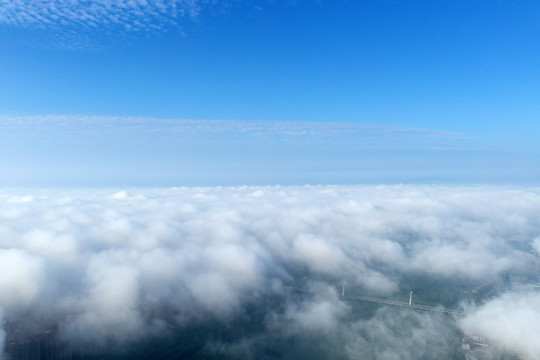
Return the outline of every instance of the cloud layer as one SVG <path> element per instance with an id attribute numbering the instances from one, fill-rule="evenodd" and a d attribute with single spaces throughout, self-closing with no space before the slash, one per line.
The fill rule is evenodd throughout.
<path id="1" fill-rule="evenodd" d="M 105 27 L 120 27 L 126 30 L 143 31 L 159 30 L 165 26 L 178 25 L 178 20 L 183 17 L 196 17 L 202 8 L 209 1 L 203 0 L 117 0 L 113 1 L 103 0 L 34 0 L 30 1 L 18 0 L 2 0 L 0 4 L 0 24 L 21 27 L 69 27 L 98 29 Z"/>
<path id="2" fill-rule="evenodd" d="M 134 117 L 59 115 L 15 116 L 0 116 L 0 152 L 6 154 L 0 158 L 0 185 L 7 186 L 153 186 L 202 185 L 207 186 L 245 184 L 254 185 L 277 184 L 288 185 L 321 184 L 390 183 L 408 182 L 413 183 L 440 182 L 442 178 L 446 183 L 481 182 L 502 183 L 515 179 L 513 183 L 524 184 L 536 178 L 537 166 L 523 166 L 537 157 L 528 152 L 510 160 L 494 150 L 495 144 L 480 144 L 462 134 L 441 131 L 341 122 L 313 122 L 163 119 Z"/>
<path id="3" fill-rule="evenodd" d="M 486 337 L 497 347 L 501 349 L 517 353 L 532 359 L 538 358 L 540 354 L 540 345 L 536 340 L 540 331 L 540 293 L 533 291 L 522 291 L 524 290 L 504 294 L 498 298 L 493 299 L 477 309 L 467 317 L 461 320 L 461 327 L 470 334 L 481 334 Z"/>
<path id="4" fill-rule="evenodd" d="M 342 321 L 350 316 L 350 308 L 337 295 L 335 289 L 344 281 L 358 292 L 392 298 L 399 289 L 401 276 L 409 272 L 477 280 L 494 279 L 504 272 L 530 266 L 532 249 L 540 232 L 540 190 L 532 188 L 387 186 L 370 187 L 354 186 L 277 187 L 137 189 L 119 191 L 95 190 L 13 190 L 0 192 L 0 306 L 7 322 L 30 317 L 47 327 L 55 323 L 69 341 L 104 345 L 115 343 L 125 344 L 149 335 L 163 333 L 171 320 L 178 326 L 187 326 L 208 318 L 229 322 L 244 313 L 247 306 L 271 297 L 281 298 L 285 305 L 279 310 L 269 312 L 265 325 L 270 329 L 283 322 L 302 333 L 312 328 L 315 336 L 326 333 L 337 342 L 353 338 L 355 333 L 369 333 L 368 328 L 392 329 L 388 316 L 381 312 L 369 322 L 355 320 L 339 331 L 347 333 L 335 337 Z M 315 296 L 309 301 L 290 301 L 290 286 L 306 286 L 311 284 Z M 407 317 L 422 333 L 430 328 L 443 329 L 436 320 L 423 316 L 415 319 Z M 490 309 L 489 305 L 475 316 L 478 324 L 488 324 Z M 343 348 L 372 345 L 367 334 L 364 345 L 348 341 Z M 525 307 L 521 310 L 538 316 L 534 306 Z M 414 343 L 410 350 L 425 345 L 426 349 L 437 345 Z M 539 354 L 534 346 L 529 354 Z M 507 303 L 504 297 L 497 301 Z"/>
<path id="5" fill-rule="evenodd" d="M 239 141 L 252 141 L 277 140 L 282 142 L 329 143 L 333 144 L 337 141 L 362 140 L 362 146 L 372 149 L 379 147 L 387 149 L 390 142 L 395 148 L 440 149 L 460 146 L 464 149 L 472 147 L 466 134 L 446 131 L 374 125 L 359 123 L 334 121 L 329 122 L 283 121 L 218 120 L 172 119 L 120 116 L 52 115 L 15 116 L 9 115 L 0 115 L 0 128 L 2 137 L 8 139 L 30 136 L 35 140 L 51 138 L 52 141 L 57 141 L 62 137 L 98 136 L 117 139 L 128 136 L 137 137 L 143 136 L 152 138 L 160 137 L 160 141 L 178 139 L 185 141 L 191 138 L 209 138 L 208 142 L 214 142 L 222 136 L 232 137 Z"/>

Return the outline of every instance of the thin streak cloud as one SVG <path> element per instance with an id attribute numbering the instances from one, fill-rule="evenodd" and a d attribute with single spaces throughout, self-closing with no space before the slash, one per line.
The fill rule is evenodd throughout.
<path id="1" fill-rule="evenodd" d="M 152 138 L 158 137 L 162 140 L 197 139 L 214 141 L 225 136 L 230 139 L 245 141 L 252 140 L 317 143 L 336 143 L 356 140 L 358 145 L 373 148 L 405 147 L 439 149 L 460 147 L 471 148 L 470 136 L 463 133 L 428 129 L 400 127 L 336 121 L 328 122 L 229 120 L 172 119 L 120 116 L 54 115 L 40 115 L 22 116 L 0 115 L 0 138 L 18 138 L 30 137 L 44 139 L 48 137 L 55 140 L 69 136 L 80 137 L 94 136 L 105 137 L 142 136 Z"/>
<path id="2" fill-rule="evenodd" d="M 113 116 L 61 115 L 16 116 L 4 115 L 0 117 L 0 150 L 4 155 L 0 160 L 0 184 L 7 186 L 97 186 L 104 186 L 252 185 L 279 184 L 283 185 L 380 183 L 440 183 L 441 179 L 455 183 L 507 183 L 511 179 L 520 184 L 532 184 L 538 173 L 538 167 L 534 166 L 538 150 L 532 149 L 515 154 L 515 147 L 502 147 L 495 139 L 474 137 L 464 133 L 445 131 L 336 121 L 320 122 L 233 120 L 160 119 L 144 117 Z"/>

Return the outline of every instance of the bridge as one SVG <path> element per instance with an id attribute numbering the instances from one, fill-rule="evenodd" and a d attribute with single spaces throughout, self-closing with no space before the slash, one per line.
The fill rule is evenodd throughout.
<path id="1" fill-rule="evenodd" d="M 379 298 L 358 295 L 350 294 L 346 294 L 343 290 L 340 297 L 347 300 L 359 301 L 363 301 L 382 304 L 386 305 L 404 307 L 418 310 L 434 312 L 449 314 L 460 315 L 465 315 L 466 313 L 461 310 L 441 307 L 437 307 L 419 304 L 412 303 L 412 299 L 408 302 Z M 294 287 L 290 287 L 295 291 L 307 293 L 314 293 L 314 291 L 310 289 L 306 288 Z"/>

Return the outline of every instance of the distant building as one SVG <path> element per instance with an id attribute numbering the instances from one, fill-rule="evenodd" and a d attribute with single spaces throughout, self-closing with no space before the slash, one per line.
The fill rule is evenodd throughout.
<path id="1" fill-rule="evenodd" d="M 465 354 L 465 358 L 469 360 L 492 360 L 493 357 L 491 353 L 489 344 L 486 338 L 480 335 L 474 334 L 466 334 L 462 339 L 462 349 Z"/>
<path id="2" fill-rule="evenodd" d="M 56 329 L 52 329 L 30 338 L 26 338 L 8 333 L 5 346 L 5 351 L 10 360 L 72 360 L 73 356 L 71 351 L 67 345 L 57 339 L 57 333 Z"/>

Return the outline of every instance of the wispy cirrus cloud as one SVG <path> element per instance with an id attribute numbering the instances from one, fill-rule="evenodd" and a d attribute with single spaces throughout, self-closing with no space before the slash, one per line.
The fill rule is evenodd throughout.
<path id="1" fill-rule="evenodd" d="M 178 26 L 181 18 L 197 16 L 204 6 L 208 4 L 209 0 L 117 0 L 113 1 L 105 0 L 1 0 L 0 5 L 0 24 L 15 27 L 22 27 L 26 28 L 35 27 L 41 28 L 58 27 L 99 29 L 106 28 L 122 28 L 128 31 L 147 31 L 160 30 L 167 26 Z"/>
<path id="2" fill-rule="evenodd" d="M 498 183 L 514 179 L 521 183 L 528 183 L 538 178 L 535 152 L 514 155 L 509 147 L 506 158 L 496 150 L 497 144 L 489 139 L 476 139 L 466 134 L 428 129 L 419 129 L 336 121 L 322 122 L 227 120 L 161 119 L 143 117 L 67 115 L 0 116 L 0 152 L 5 154 L 0 160 L 0 183 L 7 185 L 37 184 L 134 185 L 148 184 L 166 186 L 182 184 L 203 185 L 342 183 L 384 183 L 457 181 Z"/>
<path id="3" fill-rule="evenodd" d="M 448 131 L 367 124 L 361 123 L 333 121 L 327 122 L 288 121 L 226 120 L 186 119 L 169 119 L 142 117 L 98 115 L 94 116 L 80 115 L 40 115 L 22 116 L 0 115 L 0 137 L 32 137 L 37 138 L 74 136 L 86 138 L 92 134 L 101 138 L 108 137 L 129 136 L 133 139 L 144 137 L 145 139 L 159 137 L 161 142 L 166 141 L 190 140 L 215 141 L 218 137 L 222 141 L 236 141 L 249 142 L 253 140 L 279 142 L 329 143 L 342 144 L 353 141 L 357 147 L 384 148 L 447 149 L 459 147 L 471 148 L 471 137 L 466 134 Z"/>

